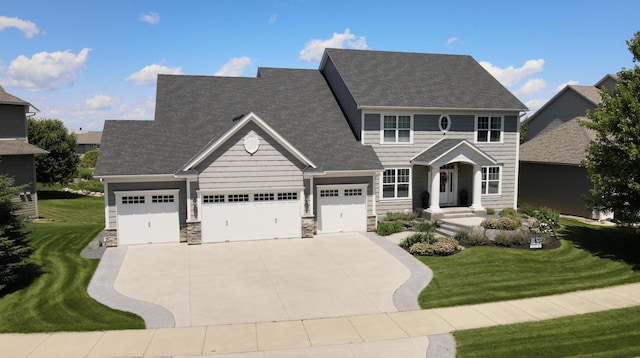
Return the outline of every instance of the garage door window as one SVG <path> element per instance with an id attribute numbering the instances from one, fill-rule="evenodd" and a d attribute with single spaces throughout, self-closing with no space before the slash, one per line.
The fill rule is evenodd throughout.
<path id="1" fill-rule="evenodd" d="M 254 201 L 274 201 L 275 199 L 275 195 L 272 193 L 260 193 L 258 194 L 254 194 Z"/>
<path id="2" fill-rule="evenodd" d="M 152 198 L 152 203 L 173 203 L 174 201 L 174 196 L 172 195 L 153 195 Z"/>
<path id="3" fill-rule="evenodd" d="M 225 198 L 224 195 L 204 195 L 203 198 L 203 203 L 221 203 L 225 202 Z"/>
<path id="4" fill-rule="evenodd" d="M 248 202 L 249 200 L 249 195 L 247 194 L 231 194 L 229 195 L 228 196 L 228 202 Z"/>
<path id="5" fill-rule="evenodd" d="M 298 193 L 296 192 L 290 192 L 286 193 L 279 193 L 277 194 L 278 200 L 297 200 L 298 198 Z"/>
<path id="6" fill-rule="evenodd" d="M 320 197 L 335 197 L 339 196 L 339 190 L 335 189 L 331 189 L 327 190 L 321 190 L 320 193 Z"/>
<path id="7" fill-rule="evenodd" d="M 144 204 L 145 202 L 145 197 L 143 196 L 123 196 L 122 199 L 122 204 Z"/>
<path id="8" fill-rule="evenodd" d="M 344 192 L 344 196 L 362 196 L 363 192 L 362 189 L 345 189 Z"/>

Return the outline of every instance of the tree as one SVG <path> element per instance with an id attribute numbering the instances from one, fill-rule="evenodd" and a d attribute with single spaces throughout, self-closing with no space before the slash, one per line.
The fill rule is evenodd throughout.
<path id="1" fill-rule="evenodd" d="M 520 144 L 522 144 L 528 140 L 528 123 L 529 117 L 527 116 L 521 121 L 520 126 Z"/>
<path id="2" fill-rule="evenodd" d="M 613 210 L 617 223 L 628 224 L 640 223 L 640 68 L 637 64 L 631 69 L 623 68 L 617 75 L 619 79 L 610 96 L 604 88 L 600 91 L 603 102 L 587 114 L 589 121 L 583 121 L 584 126 L 596 131 L 596 138 L 587 148 L 587 156 L 583 163 L 595 187 L 591 192 L 591 197 L 587 199 L 587 207 L 603 210 Z M 627 43 L 632 54 L 634 63 L 640 61 L 640 30 Z"/>
<path id="3" fill-rule="evenodd" d="M 27 122 L 28 128 L 28 134 L 30 143 L 48 151 L 50 154 L 37 155 L 35 159 L 37 181 L 46 184 L 52 184 L 57 183 L 66 184 L 73 179 L 79 163 L 79 159 L 75 152 L 76 144 L 76 138 L 74 134 L 70 134 L 60 120 L 48 119 L 36 120 L 30 117 Z"/>
<path id="4" fill-rule="evenodd" d="M 29 258 L 34 249 L 27 243 L 27 235 L 23 229 L 25 219 L 15 214 L 20 205 L 11 200 L 23 189 L 19 187 L 15 187 L 13 179 L 5 176 L 0 176 L 0 295 L 4 293 L 13 286 L 19 283 L 20 279 L 27 275 L 30 266 Z"/>
<path id="5" fill-rule="evenodd" d="M 95 168 L 99 153 L 97 148 L 86 152 L 83 157 L 83 163 L 89 168 Z"/>

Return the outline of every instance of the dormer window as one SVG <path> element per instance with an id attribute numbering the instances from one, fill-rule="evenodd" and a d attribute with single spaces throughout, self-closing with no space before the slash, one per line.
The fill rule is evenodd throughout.
<path id="1" fill-rule="evenodd" d="M 383 115 L 382 118 L 382 143 L 411 143 L 412 115 Z"/>

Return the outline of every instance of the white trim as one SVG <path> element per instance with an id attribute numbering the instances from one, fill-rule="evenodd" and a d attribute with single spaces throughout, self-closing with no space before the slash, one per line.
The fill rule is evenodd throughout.
<path id="1" fill-rule="evenodd" d="M 530 110 L 527 108 L 515 108 L 511 109 L 507 108 L 462 108 L 428 107 L 410 107 L 380 106 L 358 105 L 357 108 L 363 111 L 380 111 L 395 112 L 402 111 L 435 112 L 432 114 L 438 114 L 445 111 L 448 113 L 453 114 L 458 111 L 461 112 L 490 112 L 494 113 L 519 112 L 526 112 Z"/>
<path id="2" fill-rule="evenodd" d="M 299 192 L 300 190 L 304 190 L 304 186 L 295 186 L 291 187 L 274 187 L 252 188 L 236 188 L 214 189 L 202 189 L 196 190 L 197 196 L 200 197 L 203 195 L 230 194 L 250 194 L 267 193 L 290 192 Z"/>
<path id="3" fill-rule="evenodd" d="M 365 113 L 362 111 L 360 111 L 361 115 L 361 122 L 360 141 L 363 146 L 365 144 L 364 140 L 365 136 Z"/>
<path id="4" fill-rule="evenodd" d="M 496 161 L 478 148 L 464 139 L 459 143 L 455 146 L 429 162 L 423 162 L 415 161 L 415 159 L 432 148 L 441 141 L 446 138 L 442 138 L 435 143 L 413 157 L 409 160 L 412 164 L 430 166 L 438 162 L 442 158 L 447 155 L 456 150 L 463 144 L 468 148 L 475 152 L 486 159 L 488 161 L 493 164 L 497 164 L 497 161 Z M 477 164 L 475 163 L 468 163 L 471 164 Z M 448 162 L 444 164 L 449 164 Z"/>
<path id="5" fill-rule="evenodd" d="M 204 160 L 248 123 L 251 121 L 256 124 L 298 159 L 305 164 L 317 169 L 315 164 L 290 143 L 253 112 L 250 112 L 244 116 L 229 130 L 221 137 L 212 144 L 208 145 L 186 164 L 181 170 L 187 170 L 191 169 L 199 164 Z"/>
<path id="6" fill-rule="evenodd" d="M 114 183 L 137 182 L 153 182 L 172 181 L 179 182 L 186 180 L 183 178 L 176 178 L 176 176 L 172 174 L 156 174 L 152 175 L 127 175 L 103 176 L 95 177 L 101 179 L 105 182 Z"/>
<path id="7" fill-rule="evenodd" d="M 413 167 L 400 166 L 398 167 L 386 167 L 383 172 L 380 178 L 379 189 L 379 201 L 393 201 L 412 200 L 412 179 L 413 173 L 412 171 Z M 408 177 L 409 175 L 408 186 L 408 197 L 397 197 L 397 187 L 398 183 L 397 181 L 398 173 L 397 171 L 403 169 L 409 169 Z M 396 170 L 395 176 L 394 191 L 394 197 L 390 198 L 384 198 L 383 195 L 384 189 L 383 191 L 384 183 L 384 171 L 387 170 Z M 404 182 L 401 184 L 405 184 Z"/>
<path id="8" fill-rule="evenodd" d="M 450 115 L 444 114 L 440 116 L 438 120 L 438 125 L 440 132 L 445 133 L 446 133 L 450 130 L 452 123 Z M 445 118 L 447 119 L 447 125 L 444 129 L 442 126 L 442 119 Z"/>
<path id="9" fill-rule="evenodd" d="M 518 203 L 519 183 L 519 161 L 520 131 L 521 125 L 520 121 L 520 117 L 517 117 L 516 120 L 517 124 L 516 143 L 516 154 L 514 166 L 515 171 L 514 180 L 514 191 L 513 208 L 516 209 L 518 208 L 517 201 Z"/>
<path id="10" fill-rule="evenodd" d="M 152 190 L 134 190 L 114 191 L 115 196 L 117 202 L 117 199 L 127 195 L 142 195 L 165 194 L 169 194 L 178 195 L 180 190 L 181 189 L 154 189 Z M 116 205 L 118 204 L 116 201 Z"/>
<path id="11" fill-rule="evenodd" d="M 487 168 L 487 180 L 483 180 L 481 177 L 481 183 L 480 188 L 482 188 L 482 183 L 484 182 L 488 183 L 486 188 L 488 192 L 489 186 L 488 187 L 489 180 L 488 178 L 489 174 L 489 168 L 498 168 L 499 170 L 498 189 L 498 193 L 482 193 L 482 189 L 481 192 L 481 196 L 484 197 L 501 196 L 502 194 L 502 186 L 504 173 L 502 165 L 493 165 L 489 166 L 481 166 L 481 170 Z"/>
<path id="12" fill-rule="evenodd" d="M 380 127 L 380 145 L 387 146 L 394 146 L 413 145 L 414 129 L 414 113 L 401 113 L 396 112 L 392 113 L 379 113 Z M 396 142 L 384 142 L 384 132 L 385 131 L 384 124 L 384 116 L 395 116 L 396 118 L 395 136 Z M 409 142 L 398 142 L 399 137 L 398 134 L 400 130 L 407 130 L 398 128 L 398 117 L 407 115 L 410 119 L 409 138 Z"/>
<path id="13" fill-rule="evenodd" d="M 378 173 L 383 173 L 384 169 L 378 170 L 356 170 L 334 171 L 327 171 L 322 174 L 316 175 L 312 176 L 321 176 L 324 178 L 338 177 L 357 176 L 369 176 Z"/>
<path id="14" fill-rule="evenodd" d="M 504 144 L 505 122 L 505 115 L 487 114 L 476 114 L 474 117 L 474 144 Z M 491 133 L 491 117 L 501 117 L 500 141 L 495 142 L 490 141 Z M 487 130 L 487 142 L 482 141 L 478 141 L 478 117 L 487 117 L 489 121 L 488 124 L 489 128 Z"/>
<path id="15" fill-rule="evenodd" d="M 113 229 L 115 229 L 110 226 L 109 203 L 109 193 L 108 184 L 107 182 L 103 182 L 104 201 L 104 205 L 105 225 L 105 229 L 109 230 Z"/>

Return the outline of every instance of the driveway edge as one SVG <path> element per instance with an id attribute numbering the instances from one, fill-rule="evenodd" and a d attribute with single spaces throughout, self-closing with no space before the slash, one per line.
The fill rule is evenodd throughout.
<path id="1" fill-rule="evenodd" d="M 422 310 L 418 303 L 418 297 L 421 291 L 429 284 L 433 277 L 433 272 L 425 265 L 416 259 L 402 248 L 386 239 L 378 235 L 374 232 L 368 232 L 364 235 L 385 250 L 410 270 L 410 277 L 393 293 L 393 302 L 395 306 L 399 311 Z"/>
<path id="2" fill-rule="evenodd" d="M 145 323 L 147 329 L 164 328 L 171 328 L 175 327 L 175 318 L 166 308 L 152 303 L 131 298 L 118 293 L 114 288 L 114 284 L 127 250 L 127 247 L 113 247 L 107 249 L 104 253 L 88 286 L 87 290 L 90 297 L 103 304 L 114 309 L 133 313 L 142 317 Z"/>

